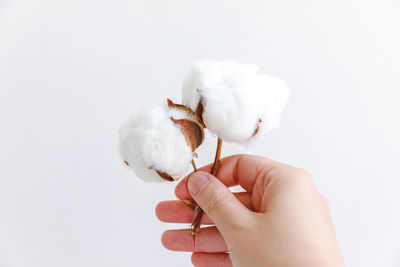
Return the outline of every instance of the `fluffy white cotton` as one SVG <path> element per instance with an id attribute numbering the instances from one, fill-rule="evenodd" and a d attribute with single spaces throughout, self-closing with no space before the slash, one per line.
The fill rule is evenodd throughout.
<path id="1" fill-rule="evenodd" d="M 125 124 L 120 128 L 119 135 L 120 137 L 119 150 L 123 161 L 127 161 L 129 165 L 137 175 L 145 181 L 163 181 L 163 179 L 159 176 L 155 170 L 166 173 L 174 178 L 180 178 L 185 174 L 191 164 L 192 156 L 192 151 L 180 130 L 178 125 L 175 125 L 170 119 L 169 109 L 158 106 L 153 106 L 131 116 Z"/>
<path id="2" fill-rule="evenodd" d="M 196 120 L 196 116 L 193 114 L 191 114 L 181 109 L 175 108 L 169 108 L 168 113 L 169 117 L 171 117 L 177 120 L 182 119 L 188 119 L 197 121 Z"/>
<path id="3" fill-rule="evenodd" d="M 289 97 L 289 90 L 285 82 L 280 78 L 265 74 L 259 74 L 257 66 L 250 64 L 238 64 L 232 61 L 219 61 L 206 60 L 196 62 L 183 82 L 183 104 L 195 110 L 201 98 L 204 106 L 203 119 L 208 129 L 213 133 L 221 138 L 225 141 L 232 142 L 244 143 L 249 141 L 257 128 L 259 119 L 261 119 L 257 136 L 266 134 L 272 129 L 278 126 L 281 112 Z"/>

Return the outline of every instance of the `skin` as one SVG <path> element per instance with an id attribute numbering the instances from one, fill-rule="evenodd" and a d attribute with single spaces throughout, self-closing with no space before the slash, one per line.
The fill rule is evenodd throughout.
<path id="1" fill-rule="evenodd" d="M 202 220 L 203 225 L 213 225 L 201 229 L 196 237 L 195 247 L 187 229 L 165 231 L 162 236 L 162 244 L 169 250 L 192 252 L 192 262 L 196 267 L 209 266 L 235 266 L 239 267 L 258 266 L 290 267 L 337 266 L 345 266 L 336 238 L 327 200 L 318 192 L 311 175 L 307 171 L 262 157 L 250 155 L 235 155 L 222 159 L 216 178 L 209 173 L 211 165 L 204 167 L 182 180 L 177 186 L 175 192 L 178 199 L 193 199 L 206 213 Z M 193 211 L 178 200 L 160 202 L 156 208 L 156 214 L 161 221 L 175 223 L 190 223 L 193 219 Z M 246 192 L 231 193 L 228 188 L 239 184 Z"/>

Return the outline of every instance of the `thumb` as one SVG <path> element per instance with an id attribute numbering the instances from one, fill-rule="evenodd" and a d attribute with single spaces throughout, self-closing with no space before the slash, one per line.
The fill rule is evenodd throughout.
<path id="1" fill-rule="evenodd" d="M 212 175 L 206 172 L 199 171 L 194 173 L 188 178 L 187 186 L 191 195 L 195 201 L 203 210 L 215 224 L 222 234 L 237 231 L 240 226 L 245 225 L 250 220 L 247 220 L 251 215 L 250 211 L 233 195 L 225 185 Z"/>

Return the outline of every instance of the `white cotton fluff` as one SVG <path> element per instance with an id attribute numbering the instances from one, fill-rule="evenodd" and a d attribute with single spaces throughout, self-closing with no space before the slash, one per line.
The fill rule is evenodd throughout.
<path id="1" fill-rule="evenodd" d="M 122 160 L 128 162 L 131 169 L 141 178 L 145 181 L 164 181 L 155 170 L 166 173 L 175 179 L 184 176 L 191 163 L 192 157 L 192 152 L 191 148 L 187 143 L 185 137 L 181 132 L 179 126 L 173 123 L 170 119 L 169 109 L 158 106 L 154 106 L 146 109 L 131 116 L 125 124 L 120 128 L 119 135 L 120 138 L 119 149 Z"/>
<path id="2" fill-rule="evenodd" d="M 187 76 L 184 81 L 182 90 L 183 100 L 183 104 L 195 110 L 201 98 L 203 99 L 204 110 L 203 119 L 209 131 L 228 142 L 246 143 L 253 138 L 252 136 L 257 126 L 259 119 L 263 120 L 261 121 L 257 136 L 266 134 L 272 129 L 278 126 L 281 112 L 289 97 L 289 89 L 285 81 L 279 78 L 266 74 L 259 74 L 257 66 L 250 64 L 238 64 L 232 61 L 222 61 L 205 60 L 196 62 Z"/>
<path id="3" fill-rule="evenodd" d="M 187 112 L 181 109 L 175 108 L 170 108 L 168 111 L 168 116 L 173 118 L 177 120 L 182 119 L 188 119 L 196 121 L 197 119 L 195 115 L 194 114 L 190 114 Z"/>

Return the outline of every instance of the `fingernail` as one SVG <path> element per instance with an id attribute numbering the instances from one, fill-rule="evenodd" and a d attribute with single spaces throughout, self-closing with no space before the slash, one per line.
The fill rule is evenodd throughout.
<path id="1" fill-rule="evenodd" d="M 200 172 L 194 172 L 189 178 L 187 184 L 189 190 L 191 194 L 192 195 L 196 195 L 200 192 L 201 192 L 203 188 L 207 185 L 209 181 L 208 177 Z"/>

